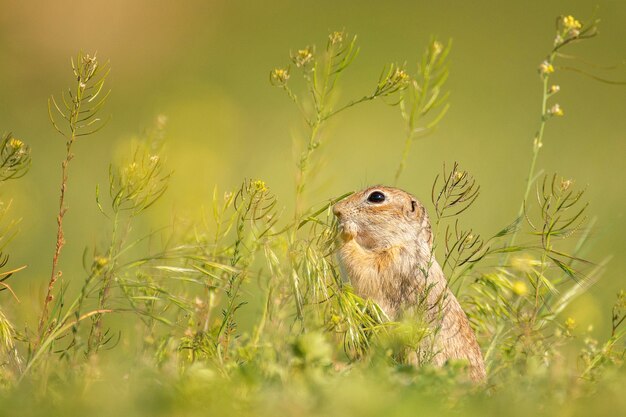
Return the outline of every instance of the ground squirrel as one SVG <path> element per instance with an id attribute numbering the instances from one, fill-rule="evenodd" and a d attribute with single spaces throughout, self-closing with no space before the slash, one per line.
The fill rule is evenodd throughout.
<path id="1" fill-rule="evenodd" d="M 333 211 L 339 222 L 341 242 L 338 251 L 339 258 L 358 295 L 375 301 L 392 320 L 400 319 L 402 314 L 416 307 L 421 297 L 425 319 L 436 329 L 432 343 L 434 350 L 433 362 L 440 366 L 450 359 L 466 359 L 469 363 L 469 374 L 474 381 L 482 381 L 485 377 L 484 361 L 474 333 L 465 314 L 456 298 L 449 289 L 443 272 L 432 253 L 432 233 L 430 221 L 424 207 L 415 197 L 397 188 L 375 186 L 356 193 L 334 205 Z"/>

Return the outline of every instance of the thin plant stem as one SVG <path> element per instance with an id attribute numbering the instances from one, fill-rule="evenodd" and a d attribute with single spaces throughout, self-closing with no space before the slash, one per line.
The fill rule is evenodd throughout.
<path id="1" fill-rule="evenodd" d="M 98 299 L 98 310 L 104 310 L 106 305 L 110 289 L 110 284 L 112 275 L 116 266 L 117 254 L 121 248 L 122 242 L 121 238 L 118 244 L 119 211 L 117 209 L 114 216 L 111 242 L 107 254 L 107 262 L 106 269 L 102 275 L 102 287 Z M 102 339 L 102 314 L 97 314 L 92 325 L 89 344 L 89 350 L 93 350 L 98 351 L 100 343 Z"/>
<path id="2" fill-rule="evenodd" d="M 55 250 L 53 255 L 51 272 L 39 322 L 38 331 L 38 338 L 36 345 L 40 344 L 42 339 L 47 332 L 46 325 L 49 313 L 49 307 L 54 297 L 53 293 L 57 282 L 62 275 L 58 265 L 62 249 L 65 244 L 65 239 L 63 229 L 63 222 L 67 209 L 65 202 L 69 172 L 69 165 L 74 156 L 72 152 L 72 146 L 78 137 L 89 135 L 99 130 L 103 125 L 93 128 L 93 125 L 101 120 L 95 117 L 108 96 L 108 92 L 99 101 L 95 101 L 101 91 L 108 73 L 106 66 L 99 67 L 95 54 L 93 57 L 79 53 L 76 62 L 72 61 L 72 68 L 76 81 L 75 91 L 68 91 L 69 101 L 63 93 L 62 100 L 65 110 L 61 110 L 53 95 L 48 101 L 49 118 L 53 126 L 66 140 L 66 150 L 65 157 L 62 163 L 62 176 L 61 181 Z M 57 124 L 53 115 L 54 110 L 68 123 L 68 131 L 62 130 Z M 99 80 L 95 81 L 93 79 L 104 67 L 104 73 Z M 92 107 L 83 109 L 83 102 L 89 103 L 93 102 Z"/>
<path id="3" fill-rule="evenodd" d="M 80 111 L 80 100 L 75 106 L 70 123 L 71 134 L 66 144 L 66 153 L 65 158 L 62 163 L 62 177 L 60 190 L 59 207 L 59 211 L 57 215 L 57 230 L 55 250 L 52 261 L 51 275 L 49 281 L 38 328 L 39 338 L 43 337 L 44 329 L 45 324 L 48 318 L 48 307 L 53 298 L 53 292 L 56 283 L 63 271 L 57 270 L 61 251 L 65 243 L 63 228 L 63 222 L 67 209 L 65 202 L 69 171 L 69 164 L 73 157 L 72 150 L 72 146 L 76 138 L 75 119 L 78 115 Z"/>
<path id="4" fill-rule="evenodd" d="M 546 123 L 548 119 L 547 108 L 547 101 L 551 95 L 548 88 L 550 76 L 547 74 L 543 77 L 542 88 L 541 119 L 538 131 L 533 142 L 533 152 L 526 180 L 526 184 L 523 199 L 517 214 L 518 223 L 520 221 L 524 213 L 525 208 L 532 185 L 535 180 L 536 165 L 539 153 L 543 145 L 543 140 Z M 519 231 L 519 227 L 516 227 L 512 234 L 508 244 L 508 246 L 512 246 L 515 244 L 517 235 Z M 547 59 L 547 64 L 552 65 L 556 55 L 556 52 L 552 52 Z M 509 255 L 507 254 L 507 260 Z"/>

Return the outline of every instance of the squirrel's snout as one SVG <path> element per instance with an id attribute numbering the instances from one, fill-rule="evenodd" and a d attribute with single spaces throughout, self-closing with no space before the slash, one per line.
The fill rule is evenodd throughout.
<path id="1" fill-rule="evenodd" d="M 339 219 L 341 219 L 342 212 L 338 205 L 334 205 L 333 208 L 333 214 Z"/>

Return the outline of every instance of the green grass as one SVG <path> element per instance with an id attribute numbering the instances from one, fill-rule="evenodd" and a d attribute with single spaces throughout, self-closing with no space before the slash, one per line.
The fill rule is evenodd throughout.
<path id="1" fill-rule="evenodd" d="M 626 308 L 624 292 L 606 312 L 610 333 L 605 340 L 596 340 L 562 312 L 601 277 L 607 260 L 584 259 L 591 229 L 584 192 L 572 180 L 538 169 L 537 158 L 545 141 L 545 126 L 564 114 L 550 79 L 569 44 L 587 42 L 597 34 L 597 21 L 582 25 L 569 15 L 557 19 L 556 37 L 543 62 L 538 63 L 542 94 L 538 103 L 537 134 L 528 142 L 533 151 L 518 213 L 493 236 L 481 236 L 466 224 L 465 216 L 479 196 L 480 184 L 457 163 L 448 161 L 433 182 L 430 211 L 435 233 L 434 251 L 476 330 L 487 366 L 488 380 L 483 386 L 470 383 L 459 361 L 437 369 L 427 363 L 417 369 L 402 363 L 403 350 L 422 346 L 434 330 L 417 321 L 390 322 L 374 302 L 360 298 L 342 276 L 334 257 L 336 228 L 330 207 L 350 192 L 312 206 L 309 202 L 325 154 L 327 123 L 376 99 L 398 109 L 405 129 L 404 143 L 395 174 L 396 183 L 405 171 L 412 145 L 444 123 L 450 99 L 446 88 L 450 44 L 431 39 L 417 65 L 382 64 L 380 77 L 353 99 L 341 100 L 337 88 L 358 60 L 357 37 L 333 31 L 321 46 L 308 46 L 290 54 L 290 62 L 269 72 L 270 83 L 287 95 L 301 114 L 303 140 L 297 143 L 294 212 L 285 212 L 281 199 L 272 192 L 271 180 L 241 179 L 241 187 L 224 192 L 217 187 L 201 221 L 178 220 L 149 231 L 141 220 L 166 191 L 173 174 L 167 164 L 167 119 L 163 116 L 129 144 L 127 152 L 110 164 L 108 185 L 97 187 L 96 200 L 105 243 L 85 248 L 82 275 L 64 276 L 60 267 L 66 241 L 62 228 L 74 213 L 65 204 L 68 179 L 73 176 L 74 145 L 98 139 L 105 131 L 108 69 L 96 57 L 80 53 L 72 62 L 74 86 L 48 101 L 51 123 L 66 144 L 62 163 L 56 245 L 45 297 L 36 305 L 39 321 L 15 326 L 12 312 L 0 307 L 0 413 L 26 415 L 82 414 L 109 415 L 227 415 L 382 415 L 427 414 L 588 415 L 625 409 L 620 389 L 626 380 L 623 364 Z M 9 134 L 2 140 L 0 181 L 20 180 L 31 164 L 29 146 Z M 23 271 L 15 268 L 0 273 L 0 297 L 18 297 L 10 283 Z M 15 237 L 15 223 L 5 220 L 2 243 Z"/>

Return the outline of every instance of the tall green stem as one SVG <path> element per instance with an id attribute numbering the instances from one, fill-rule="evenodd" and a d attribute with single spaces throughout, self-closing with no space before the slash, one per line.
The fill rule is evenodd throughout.
<path id="1" fill-rule="evenodd" d="M 551 94 L 548 87 L 549 83 L 549 77 L 548 73 L 543 74 L 542 89 L 541 122 L 533 143 L 533 153 L 527 177 L 523 200 L 517 214 L 517 221 L 519 222 L 523 215 L 531 188 L 535 178 L 536 165 L 539 152 L 543 145 L 543 139 L 546 123 L 548 119 L 547 102 Z M 519 229 L 517 226 L 511 236 L 508 246 L 514 246 Z M 546 62 L 551 68 L 557 52 L 552 52 L 549 56 Z"/>
<path id="2" fill-rule="evenodd" d="M 119 211 L 116 210 L 114 216 L 111 242 L 107 252 L 107 264 L 102 276 L 102 287 L 99 294 L 98 301 L 98 310 L 102 310 L 105 308 L 110 290 L 110 283 L 115 268 L 116 258 L 121 245 L 118 241 Z M 98 351 L 102 338 L 102 314 L 98 314 L 96 317 L 91 329 L 89 344 L 89 351 Z"/>
<path id="3" fill-rule="evenodd" d="M 76 138 L 76 129 L 77 119 L 80 112 L 81 104 L 82 100 L 80 94 L 75 101 L 69 121 L 70 127 L 70 133 L 66 143 L 66 151 L 65 158 L 62 163 L 62 178 L 60 190 L 59 205 L 59 210 L 57 216 L 57 230 L 55 250 L 53 255 L 51 273 L 43 306 L 38 328 L 39 338 L 41 339 L 45 332 L 44 326 L 48 319 L 48 313 L 49 305 L 53 298 L 54 286 L 63 273 L 57 269 L 61 251 L 65 243 L 63 227 L 63 222 L 67 209 L 65 202 L 65 198 L 69 173 L 69 162 L 73 159 L 72 146 Z"/>

